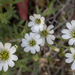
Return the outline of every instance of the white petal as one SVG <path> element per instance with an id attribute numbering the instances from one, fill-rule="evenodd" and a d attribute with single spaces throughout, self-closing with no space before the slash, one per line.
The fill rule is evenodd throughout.
<path id="1" fill-rule="evenodd" d="M 21 47 L 24 47 L 28 45 L 26 42 L 22 42 L 24 43 L 21 43 Z"/>
<path id="2" fill-rule="evenodd" d="M 3 70 L 6 72 L 8 69 L 8 65 L 6 61 L 3 65 Z"/>
<path id="3" fill-rule="evenodd" d="M 44 26 L 45 23 L 40 17 L 41 21 L 41 24 L 39 24 Z"/>
<path id="4" fill-rule="evenodd" d="M 49 38 L 47 36 L 46 40 L 47 38 L 47 43 L 49 44 L 53 44 L 53 41 Z"/>
<path id="5" fill-rule="evenodd" d="M 27 40 L 23 38 L 22 41 L 23 42 L 27 42 Z"/>
<path id="6" fill-rule="evenodd" d="M 44 31 L 43 30 L 44 25 L 42 25 L 44 24 L 40 25 L 40 29 L 39 27 L 40 31 Z"/>
<path id="7" fill-rule="evenodd" d="M 21 42 L 21 47 L 23 47 L 28 46 L 28 42 L 23 42 L 22 44 Z"/>
<path id="8" fill-rule="evenodd" d="M 1 41 L 0 44 L 0 49 L 3 49 L 3 45 Z"/>
<path id="9" fill-rule="evenodd" d="M 44 46 L 45 42 L 45 38 L 42 38 L 42 42 L 41 46 Z"/>
<path id="10" fill-rule="evenodd" d="M 42 41 L 42 39 L 38 39 L 37 44 L 42 44 L 43 39 Z"/>
<path id="11" fill-rule="evenodd" d="M 39 32 L 39 28 L 40 29 L 38 25 L 34 26 L 34 28 L 35 32 Z"/>
<path id="12" fill-rule="evenodd" d="M 44 21 L 46 19 L 43 17 L 40 18 Z"/>
<path id="13" fill-rule="evenodd" d="M 0 64 L 0 72 L 2 69 L 3 64 L 1 62 Z"/>
<path id="14" fill-rule="evenodd" d="M 29 52 L 30 49 L 27 47 L 25 47 L 24 50 L 25 52 Z"/>
<path id="15" fill-rule="evenodd" d="M 47 29 L 47 31 L 51 31 L 49 30 L 55 27 L 53 25 L 49 25 Z"/>
<path id="16" fill-rule="evenodd" d="M 30 37 L 33 38 L 34 38 L 36 34 L 31 32 L 30 33 Z"/>
<path id="17" fill-rule="evenodd" d="M 11 47 L 11 43 L 5 43 L 4 45 L 5 49 L 9 49 Z"/>
<path id="18" fill-rule="evenodd" d="M 39 18 L 42 16 L 40 14 L 36 14 L 38 15 L 38 19 Z"/>
<path id="19" fill-rule="evenodd" d="M 70 44 L 68 45 L 73 45 L 73 44 L 75 41 L 75 39 L 71 38 L 68 43 Z"/>
<path id="20" fill-rule="evenodd" d="M 72 26 L 75 26 L 75 20 L 72 20 L 71 22 Z"/>
<path id="21" fill-rule="evenodd" d="M 73 58 L 69 58 L 64 61 L 67 63 L 71 63 L 73 60 Z"/>
<path id="22" fill-rule="evenodd" d="M 53 35 L 48 35 L 47 38 L 51 40 L 55 40 L 55 36 Z"/>
<path id="23" fill-rule="evenodd" d="M 17 59 L 19 58 L 15 55 L 11 55 L 11 59 L 15 61 L 19 60 Z"/>
<path id="24" fill-rule="evenodd" d="M 26 40 L 29 40 L 27 41 L 31 40 L 31 38 L 28 34 L 27 32 L 25 35 Z"/>
<path id="25" fill-rule="evenodd" d="M 70 53 L 66 53 L 65 56 L 69 58 L 73 58 L 73 55 Z"/>
<path id="26" fill-rule="evenodd" d="M 40 37 L 40 35 L 38 33 L 35 37 L 35 39 L 39 39 Z"/>
<path id="27" fill-rule="evenodd" d="M 13 67 L 15 64 L 11 59 L 8 63 L 10 67 Z"/>
<path id="28" fill-rule="evenodd" d="M 33 15 L 35 16 L 33 17 L 38 18 L 38 15 L 36 14 Z"/>
<path id="29" fill-rule="evenodd" d="M 35 21 L 35 18 L 32 16 L 30 16 L 29 19 L 33 21 Z"/>
<path id="30" fill-rule="evenodd" d="M 70 50 L 72 54 L 75 54 L 75 50 L 72 46 L 70 49 Z"/>
<path id="31" fill-rule="evenodd" d="M 64 34 L 68 34 L 71 35 L 71 31 L 67 29 L 63 29 L 61 32 Z"/>
<path id="32" fill-rule="evenodd" d="M 15 53 L 16 51 L 16 49 L 13 45 L 10 49 L 11 54 L 12 53 Z"/>
<path id="33" fill-rule="evenodd" d="M 75 70 L 75 60 L 72 64 L 71 69 L 74 70 Z"/>
<path id="34" fill-rule="evenodd" d="M 70 31 L 72 27 L 72 26 L 69 22 L 66 24 L 66 26 Z"/>
<path id="35" fill-rule="evenodd" d="M 68 39 L 72 37 L 69 35 L 62 35 L 63 40 L 64 39 Z"/>
<path id="36" fill-rule="evenodd" d="M 37 31 L 33 29 L 36 29 L 34 27 L 36 26 L 32 26 L 31 28 L 32 32 L 36 32 Z"/>
<path id="37" fill-rule="evenodd" d="M 35 49 L 31 50 L 32 55 L 33 54 L 37 53 L 36 52 Z"/>
<path id="38" fill-rule="evenodd" d="M 43 29 L 46 30 L 47 29 L 47 25 L 44 25 Z"/>
<path id="39" fill-rule="evenodd" d="M 49 44 L 53 44 L 53 41 L 51 40 L 47 40 L 48 45 Z"/>
<path id="40" fill-rule="evenodd" d="M 40 50 L 40 48 L 37 44 L 36 49 L 36 51 L 39 52 Z"/>
<path id="41" fill-rule="evenodd" d="M 30 21 L 28 24 L 28 27 L 31 27 L 35 25 L 36 23 L 34 21 Z"/>
<path id="42" fill-rule="evenodd" d="M 54 30 L 51 30 L 47 33 L 53 34 L 54 32 Z"/>

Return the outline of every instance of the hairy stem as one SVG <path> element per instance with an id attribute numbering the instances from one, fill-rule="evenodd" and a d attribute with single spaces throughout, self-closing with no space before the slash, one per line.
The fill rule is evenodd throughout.
<path id="1" fill-rule="evenodd" d="M 73 72 L 73 75 L 75 75 L 75 72 Z"/>
<path id="2" fill-rule="evenodd" d="M 54 42 L 54 44 L 55 44 L 68 49 L 68 48 L 70 48 L 65 46 Z"/>

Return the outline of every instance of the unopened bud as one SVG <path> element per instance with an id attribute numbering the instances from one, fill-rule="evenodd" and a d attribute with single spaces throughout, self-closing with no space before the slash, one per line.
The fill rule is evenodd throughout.
<path id="1" fill-rule="evenodd" d="M 17 49 L 19 47 L 16 45 L 13 46 Z"/>

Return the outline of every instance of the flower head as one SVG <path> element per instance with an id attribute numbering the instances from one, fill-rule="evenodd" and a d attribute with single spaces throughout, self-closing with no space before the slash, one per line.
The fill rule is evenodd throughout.
<path id="1" fill-rule="evenodd" d="M 54 30 L 52 28 L 55 26 L 51 25 L 47 27 L 45 24 L 43 30 L 44 31 L 39 31 L 38 34 L 40 34 L 42 40 L 43 40 L 41 45 L 42 47 L 45 43 L 45 39 L 46 39 L 48 44 L 53 44 L 53 40 L 55 40 L 55 36 L 51 34 L 55 33 L 54 32 Z"/>
<path id="2" fill-rule="evenodd" d="M 72 46 L 70 49 L 71 53 L 67 53 L 64 55 L 68 58 L 64 61 L 67 63 L 69 63 L 73 62 L 71 68 L 73 70 L 75 70 L 75 50 Z"/>
<path id="3" fill-rule="evenodd" d="M 62 32 L 64 35 L 62 35 L 62 38 L 65 39 L 69 39 L 69 40 L 68 44 L 71 45 L 73 45 L 75 42 L 75 20 L 72 20 L 70 25 L 69 21 L 66 25 L 66 27 L 69 29 L 63 29 Z"/>
<path id="4" fill-rule="evenodd" d="M 26 48 L 24 48 L 24 51 L 27 52 L 31 51 L 32 54 L 35 54 L 37 50 L 38 53 L 40 50 L 40 46 L 38 46 L 42 43 L 42 39 L 40 39 L 40 35 L 33 33 L 27 34 L 26 32 L 25 37 L 26 38 L 22 39 L 22 43 L 21 46 Z"/>
<path id="5" fill-rule="evenodd" d="M 4 71 L 7 71 L 8 69 L 8 64 L 11 68 L 12 67 L 16 64 L 12 61 L 17 61 L 18 59 L 18 57 L 12 53 L 15 53 L 16 51 L 16 49 L 13 45 L 11 48 L 11 43 L 5 43 L 3 47 L 3 45 L 1 41 L 0 44 L 0 72 L 2 69 L 2 67 Z"/>
<path id="6" fill-rule="evenodd" d="M 43 16 L 42 18 L 40 14 L 34 14 L 34 15 L 29 17 L 31 21 L 28 23 L 28 27 L 31 27 L 31 30 L 34 32 L 38 32 L 39 30 L 42 31 L 44 26 L 44 22 L 45 18 Z"/>

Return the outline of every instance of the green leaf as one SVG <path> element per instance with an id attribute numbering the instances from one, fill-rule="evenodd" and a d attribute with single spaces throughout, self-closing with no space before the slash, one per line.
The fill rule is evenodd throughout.
<path id="1" fill-rule="evenodd" d="M 22 25 L 24 22 L 25 21 L 21 19 L 20 22 L 18 22 L 17 26 L 20 27 L 24 27 Z"/>
<path id="2" fill-rule="evenodd" d="M 52 1 L 49 6 L 48 9 L 48 10 L 52 10 L 51 9 L 53 5 L 56 0 L 52 0 Z"/>
<path id="3" fill-rule="evenodd" d="M 47 6 L 49 7 L 50 0 L 49 2 L 49 0 L 45 0 L 47 1 Z"/>
<path id="4" fill-rule="evenodd" d="M 29 68 L 25 65 L 22 66 L 22 67 L 27 70 L 31 72 L 33 72 L 33 70 Z"/>
<path id="5" fill-rule="evenodd" d="M 15 4 L 19 2 L 24 1 L 25 0 L 13 0 L 15 1 L 9 0 L 0 0 L 0 5 L 3 6 L 1 5 L 5 6 L 3 5 L 7 3 L 11 4 Z"/>
<path id="6" fill-rule="evenodd" d="M 13 15 L 16 11 L 13 11 L 14 7 L 8 10 L 8 11 L 4 13 L 0 13 L 0 22 L 2 23 L 6 23 L 4 24 L 10 23 L 9 20 Z"/>
<path id="7" fill-rule="evenodd" d="M 13 16 L 18 20 L 19 20 L 19 19 L 18 15 L 14 14 Z"/>
<path id="8" fill-rule="evenodd" d="M 46 16 L 51 14 L 55 15 L 55 13 L 58 9 L 59 8 L 51 9 L 53 5 L 56 0 L 53 0 L 49 5 L 48 3 L 48 8 L 47 12 L 43 13 L 39 13 L 43 16 Z"/>
<path id="9" fill-rule="evenodd" d="M 27 31 L 28 21 L 26 21 L 23 31 L 22 30 L 21 34 L 23 37 L 25 35 Z"/>
<path id="10" fill-rule="evenodd" d="M 38 5 L 36 5 L 36 13 L 39 14 L 40 12 Z"/>
<path id="11" fill-rule="evenodd" d="M 23 0 L 17 0 L 13 1 L 9 1 L 6 3 L 15 4 L 19 2 L 23 1 L 25 0 Z"/>

